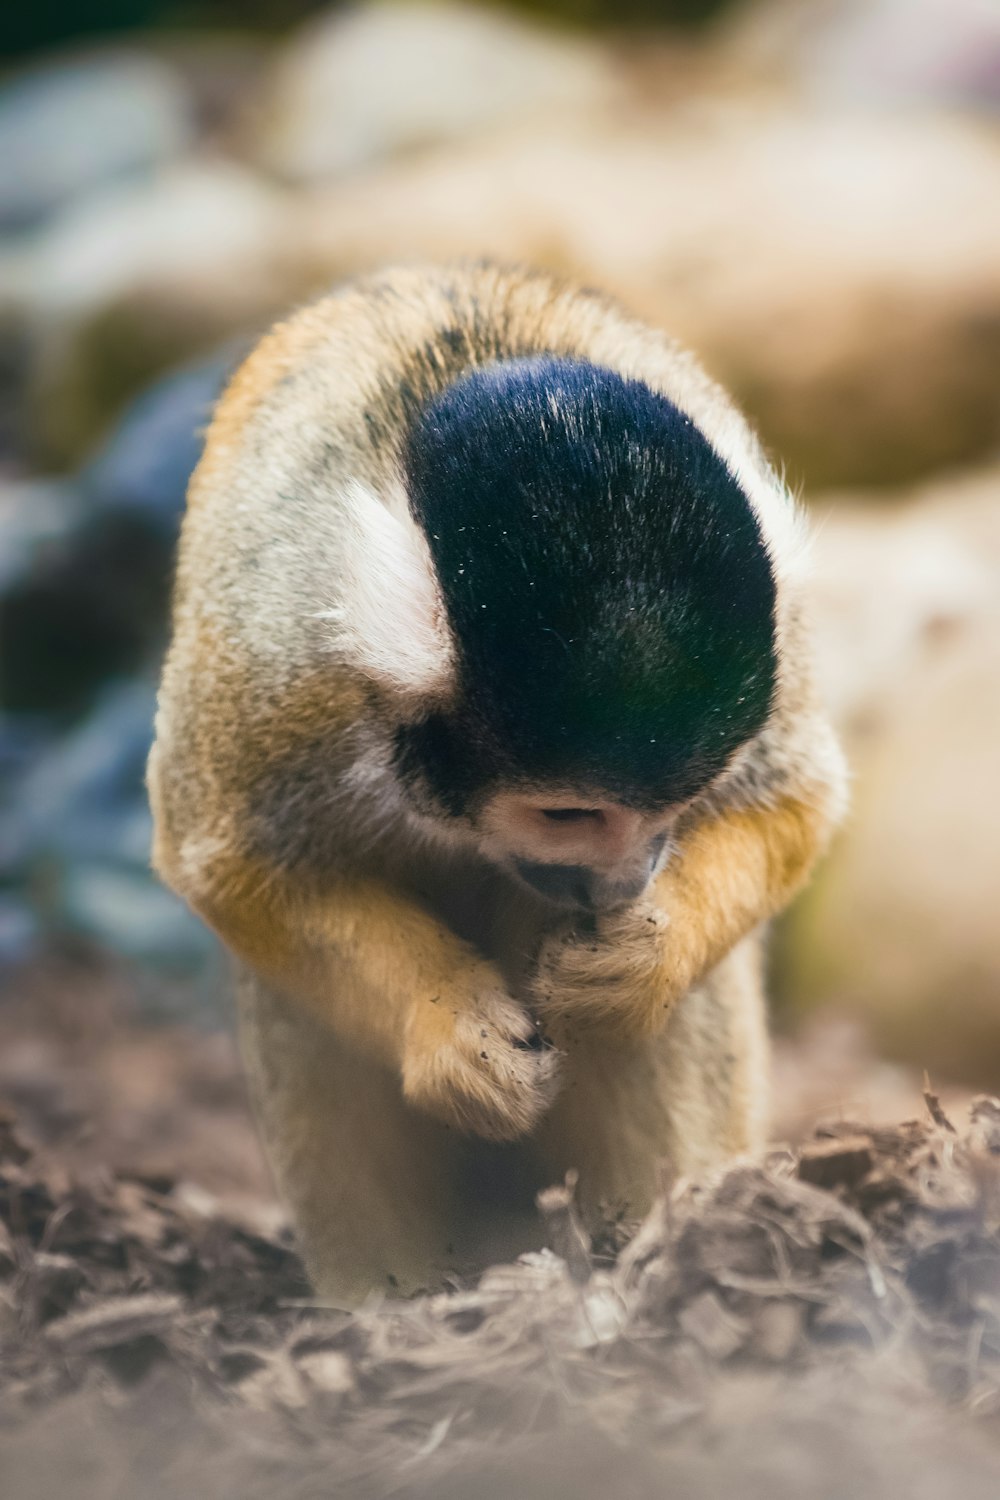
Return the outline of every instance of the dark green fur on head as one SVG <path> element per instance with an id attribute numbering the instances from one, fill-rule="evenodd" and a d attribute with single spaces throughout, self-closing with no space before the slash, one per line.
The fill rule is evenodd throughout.
<path id="1" fill-rule="evenodd" d="M 413 513 L 427 536 L 457 652 L 459 697 L 454 711 L 410 730 L 405 755 L 415 757 L 432 785 L 449 786 L 453 802 L 500 778 L 582 784 L 640 806 L 664 805 L 693 795 L 723 768 L 736 749 L 761 730 L 772 704 L 777 668 L 774 634 L 775 582 L 756 518 L 736 478 L 690 419 L 649 386 L 587 363 L 545 357 L 494 364 L 459 379 L 423 411 L 410 430 L 404 463 Z"/>

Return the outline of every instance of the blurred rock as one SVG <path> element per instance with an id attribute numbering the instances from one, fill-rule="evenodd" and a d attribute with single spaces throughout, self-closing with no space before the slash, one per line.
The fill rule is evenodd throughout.
<path id="1" fill-rule="evenodd" d="M 180 154 L 190 143 L 193 131 L 190 102 L 177 76 L 161 62 L 139 52 L 115 51 L 78 56 L 43 65 L 15 77 L 0 87 L 0 233 L 23 229 L 38 223 L 98 187 L 128 177 L 141 177 Z"/>
<path id="2" fill-rule="evenodd" d="M 40 948 L 42 939 L 40 922 L 19 893 L 5 891 L 0 887 L 0 967 L 5 968 L 25 963 Z"/>
<path id="3" fill-rule="evenodd" d="M 187 160 L 157 174 L 155 178 L 106 188 L 94 194 L 6 258 L 5 266 L 13 292 L 33 313 L 48 311 L 53 318 L 70 317 L 101 304 L 126 289 L 156 277 L 197 286 L 219 260 L 231 264 L 243 257 L 250 263 L 275 231 L 283 196 L 237 164 L 206 158 Z"/>
<path id="4" fill-rule="evenodd" d="M 187 28 L 178 24 L 144 33 L 143 42 L 151 53 L 179 75 L 191 98 L 197 134 L 205 150 L 212 151 L 238 143 L 250 102 L 258 96 L 263 78 L 272 65 L 274 41 L 259 31 L 245 30 L 245 21 L 231 29 L 216 29 L 220 22 L 213 17 L 214 24 L 197 24 L 189 12 Z M 285 31 L 295 19 L 286 6 L 281 29 Z"/>
<path id="5" fill-rule="evenodd" d="M 77 730 L 54 742 L 20 776 L 6 780 L 0 862 L 0 942 L 6 931 L 8 956 L 24 956 L 12 944 L 23 943 L 33 921 L 47 932 L 81 934 L 119 954 L 179 970 L 200 963 L 213 949 L 206 931 L 149 871 L 151 823 L 144 787 L 144 768 L 152 733 L 156 691 L 150 680 L 113 684 L 102 694 L 93 712 Z"/>
<path id="6" fill-rule="evenodd" d="M 95 685 L 94 668 L 86 664 L 97 659 L 99 676 L 122 665 L 115 643 L 119 600 L 128 596 L 135 573 L 129 568 L 116 589 L 114 576 L 94 567 L 96 557 L 108 549 L 103 537 L 95 547 L 87 506 L 79 487 L 70 481 L 35 480 L 5 483 L 0 489 L 0 637 L 5 645 L 0 657 L 0 700 L 5 712 L 0 724 L 0 763 L 7 769 L 26 754 L 24 722 L 80 708 Z"/>
<path id="7" fill-rule="evenodd" d="M 882 105 L 914 103 L 994 109 L 1000 108 L 1000 9 L 995 0 L 763 0 L 749 0 L 726 25 L 724 44 L 741 69 L 793 82 L 814 97 L 842 102 Z"/>
<path id="8" fill-rule="evenodd" d="M 47 553 L 78 519 L 81 511 L 81 502 L 73 485 L 67 481 L 39 479 L 8 480 L 0 489 L 0 596 L 33 572 Z"/>
<path id="9" fill-rule="evenodd" d="M 283 50 L 264 102 L 260 157 L 264 165 L 289 180 L 308 181 L 354 171 L 399 154 L 562 113 L 602 111 L 621 96 L 620 80 L 609 53 L 571 33 L 546 31 L 495 10 L 437 0 L 396 1 L 328 12 L 307 24 Z"/>
<path id="10" fill-rule="evenodd" d="M 161 650 L 175 541 L 188 479 L 198 458 L 212 405 L 237 355 L 229 349 L 205 363 L 170 375 L 136 400 L 94 458 L 73 481 L 28 481 L 0 487 L 0 633 L 6 644 L 0 663 L 0 699 L 8 712 L 40 716 L 55 724 L 85 711 L 97 686 L 111 675 L 137 670 Z"/>
<path id="11" fill-rule="evenodd" d="M 240 330 L 256 331 L 281 310 L 347 275 L 397 260 L 486 254 L 540 264 L 606 288 L 695 349 L 744 404 L 776 456 L 809 485 L 887 484 L 990 452 L 1000 439 L 1000 144 L 961 122 L 763 110 L 731 104 L 623 115 L 615 126 L 603 120 L 531 123 L 285 198 L 231 167 L 190 168 L 155 191 L 134 194 L 102 216 L 92 209 L 79 245 L 69 222 L 50 235 L 24 277 L 31 296 L 19 304 L 33 329 L 33 378 L 26 422 L 51 460 L 79 450 L 127 394 L 159 370 Z"/>
<path id="12" fill-rule="evenodd" d="M 1000 468 L 945 478 L 904 497 L 849 492 L 819 497 L 810 508 L 816 519 L 814 602 L 819 626 L 817 643 L 825 697 L 851 749 L 859 750 L 895 716 L 899 699 L 906 698 L 945 642 L 963 639 L 1000 601 Z"/>
<path id="13" fill-rule="evenodd" d="M 608 288 L 696 349 L 750 411 L 776 455 L 811 484 L 888 483 L 990 450 L 1000 438 L 1000 146 L 971 127 L 929 120 L 869 120 L 818 113 L 773 113 L 727 106 L 703 114 L 665 115 L 611 128 L 557 128 L 450 151 L 317 195 L 299 230 L 298 245 L 318 264 L 365 266 L 403 257 L 490 253 L 545 264 Z"/>
<path id="14" fill-rule="evenodd" d="M 212 410 L 228 378 L 243 357 L 243 345 L 227 348 L 206 360 L 169 374 L 137 397 L 79 478 L 92 514 L 99 510 L 104 516 L 130 514 L 141 519 L 173 550 L 184 505 L 188 480 L 200 456 Z"/>
<path id="15" fill-rule="evenodd" d="M 997 686 L 1000 672 L 1000 467 L 978 475 L 938 483 L 896 508 L 831 508 L 819 530 L 817 551 L 819 628 L 831 698 L 843 727 L 854 774 L 853 811 L 818 879 L 790 918 L 782 943 L 781 986 L 789 1006 L 802 1010 L 833 1003 L 867 1023 L 876 1041 L 894 1056 L 927 1068 L 932 1077 L 995 1084 L 1000 1063 L 997 997 L 1000 992 L 1000 927 L 996 918 L 1000 880 L 1000 801 L 996 789 L 1000 750 Z"/>
<path id="16" fill-rule="evenodd" d="M 287 227 L 283 195 L 237 165 L 207 160 L 179 165 L 151 180 L 96 193 L 45 230 L 0 255 L 0 281 L 6 303 L 4 322 L 18 329 L 30 349 L 24 421 L 35 454 L 51 465 L 79 458 L 126 399 L 164 369 L 214 347 L 235 328 L 257 329 L 284 305 L 295 277 L 270 278 Z"/>
<path id="17" fill-rule="evenodd" d="M 148 680 L 112 685 L 103 692 L 88 720 L 27 770 L 21 784 L 17 816 L 5 828 L 4 857 L 14 865 L 22 865 L 46 852 L 79 860 L 92 859 L 97 855 L 134 865 L 148 863 L 148 822 L 131 798 L 122 800 L 122 788 L 141 788 L 145 755 L 151 741 L 155 694 Z"/>
<path id="18" fill-rule="evenodd" d="M 0 664 L 0 788 L 0 963 L 21 960 L 54 935 L 70 933 L 163 969 L 183 970 L 202 964 L 212 945 L 204 930 L 156 880 L 149 868 L 150 821 L 143 776 L 152 730 L 154 691 L 149 671 L 162 649 L 175 542 L 189 474 L 197 461 L 211 407 L 236 357 L 229 349 L 203 364 L 173 374 L 135 401 L 114 433 L 75 480 L 23 482 L 0 488 L 0 633 L 6 645 Z"/>

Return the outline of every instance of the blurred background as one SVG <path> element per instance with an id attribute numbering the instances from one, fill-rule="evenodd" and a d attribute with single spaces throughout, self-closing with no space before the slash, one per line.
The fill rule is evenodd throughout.
<path id="1" fill-rule="evenodd" d="M 824 684 L 854 766 L 853 812 L 818 880 L 777 931 L 772 959 L 777 1034 L 776 1132 L 795 1135 L 818 1111 L 893 1116 L 912 1111 L 920 1069 L 954 1090 L 1000 1086 L 1000 10 L 994 0 L 526 0 L 520 7 L 407 0 L 333 8 L 303 0 L 36 0 L 3 8 L 0 145 L 0 1094 L 66 1152 L 187 1167 L 210 1187 L 258 1189 L 263 1182 L 229 1027 L 224 966 L 210 938 L 148 872 L 149 819 L 142 784 L 178 521 L 206 419 L 224 376 L 274 316 L 347 276 L 395 260 L 469 253 L 521 259 L 600 285 L 689 344 L 743 405 L 817 519 L 817 626 Z"/>

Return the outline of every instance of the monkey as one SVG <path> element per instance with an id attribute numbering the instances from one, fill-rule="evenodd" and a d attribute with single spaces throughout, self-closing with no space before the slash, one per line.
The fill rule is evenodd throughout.
<path id="1" fill-rule="evenodd" d="M 808 538 L 803 515 L 740 413 L 690 354 L 600 293 L 527 268 L 462 262 L 384 270 L 343 285 L 267 333 L 220 398 L 188 494 L 149 770 L 155 868 L 219 936 L 234 958 L 240 1035 L 257 1119 L 317 1294 L 338 1306 L 445 1287 L 484 1265 L 540 1246 L 535 1194 L 573 1169 L 587 1230 L 638 1221 L 668 1180 L 709 1172 L 761 1147 L 768 1102 L 762 946 L 768 923 L 803 885 L 837 825 L 845 800 L 845 765 L 816 687 L 808 620 Z"/>

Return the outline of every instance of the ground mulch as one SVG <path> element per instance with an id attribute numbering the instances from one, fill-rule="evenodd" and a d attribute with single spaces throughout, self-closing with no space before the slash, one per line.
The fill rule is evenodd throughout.
<path id="1" fill-rule="evenodd" d="M 372 1304 L 354 1315 L 316 1305 L 274 1205 L 235 1208 L 183 1179 L 121 1170 L 68 1170 L 51 1150 L 34 1150 L 9 1116 L 0 1125 L 0 1476 L 5 1500 L 230 1497 L 425 1496 L 451 1500 L 483 1496 L 715 1496 L 732 1487 L 740 1497 L 990 1496 L 1000 1495 L 1000 1101 L 976 1099 L 958 1131 L 928 1088 L 922 1117 L 887 1129 L 841 1120 L 797 1149 L 776 1149 L 762 1165 L 739 1164 L 713 1181 L 675 1187 L 626 1244 L 587 1245 L 575 1218 L 571 1184 L 551 1189 L 540 1205 L 553 1247 L 442 1295 Z"/>

